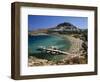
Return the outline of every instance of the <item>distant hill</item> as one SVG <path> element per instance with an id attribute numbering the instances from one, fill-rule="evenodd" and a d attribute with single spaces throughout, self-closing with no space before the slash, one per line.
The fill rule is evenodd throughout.
<path id="1" fill-rule="evenodd" d="M 29 34 L 34 35 L 34 34 L 43 33 L 48 34 L 46 33 L 59 32 L 65 33 L 72 32 L 79 32 L 81 30 L 72 24 L 67 22 L 63 22 L 65 23 L 61 23 L 56 26 L 55 26 L 51 28 L 45 29 L 38 29 L 37 31 L 33 31 L 29 32 Z"/>
<path id="2" fill-rule="evenodd" d="M 41 33 L 48 33 L 48 30 L 46 29 L 40 29 L 36 31 L 32 31 L 30 32 L 29 30 L 28 34 L 31 35 L 35 35 Z"/>

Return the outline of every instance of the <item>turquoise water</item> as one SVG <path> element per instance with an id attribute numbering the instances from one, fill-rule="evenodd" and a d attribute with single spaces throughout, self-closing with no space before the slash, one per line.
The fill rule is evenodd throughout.
<path id="1" fill-rule="evenodd" d="M 69 49 L 70 48 L 70 44 L 69 40 L 64 40 L 66 39 L 57 36 L 51 35 L 37 35 L 33 36 L 28 36 L 28 51 L 29 55 L 35 56 L 41 58 L 45 58 L 51 60 L 53 57 L 54 61 L 56 59 L 62 58 L 61 54 L 60 56 L 47 54 L 48 53 L 42 53 L 36 49 L 40 48 L 39 47 L 39 46 L 43 46 L 47 47 L 47 48 L 51 46 L 55 46 L 59 49 L 65 51 Z"/>

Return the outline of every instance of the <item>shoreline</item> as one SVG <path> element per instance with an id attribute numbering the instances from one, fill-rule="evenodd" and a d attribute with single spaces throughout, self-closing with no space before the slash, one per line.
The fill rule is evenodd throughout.
<path id="1" fill-rule="evenodd" d="M 65 65 L 69 64 L 67 65 L 72 64 L 74 63 L 72 62 L 74 58 L 75 60 L 75 64 L 81 63 L 79 62 L 82 61 L 81 64 L 86 64 L 84 63 L 84 59 L 83 57 L 81 61 L 80 59 L 82 58 L 79 58 L 81 54 L 80 48 L 81 50 L 81 45 L 83 41 L 78 38 L 72 37 L 74 36 L 70 35 L 60 34 L 62 35 L 58 34 L 56 35 L 65 39 L 65 40 L 69 40 L 71 45 L 69 49 L 68 51 L 67 49 L 67 52 L 73 54 L 71 55 L 65 55 L 63 59 L 60 61 L 56 62 L 50 61 L 46 59 L 40 59 L 33 56 L 30 56 L 28 62 L 28 66 L 38 66 L 51 65 Z"/>
<path id="2" fill-rule="evenodd" d="M 71 46 L 70 46 L 69 50 L 65 50 L 68 52 L 72 54 L 80 54 L 80 49 L 83 41 L 78 38 L 72 37 L 74 36 L 70 35 L 60 34 L 62 35 L 58 34 L 56 36 L 63 38 L 63 39 L 68 41 L 69 40 Z M 72 53 L 72 51 L 73 51 L 73 52 Z"/>
<path id="3" fill-rule="evenodd" d="M 68 51 L 66 51 L 72 54 L 80 54 L 80 49 L 83 41 L 78 38 L 75 38 L 71 35 L 60 35 L 64 37 L 62 38 L 69 40 L 71 45 Z"/>
<path id="4" fill-rule="evenodd" d="M 57 35 L 59 36 L 65 39 L 65 40 L 69 40 L 71 45 L 68 51 L 67 49 L 66 52 L 70 53 L 72 55 L 66 55 L 64 59 L 64 60 L 68 60 L 75 57 L 81 57 L 80 54 L 81 56 L 81 51 L 80 51 L 82 43 L 84 42 L 78 38 L 76 38 L 71 35 Z"/>

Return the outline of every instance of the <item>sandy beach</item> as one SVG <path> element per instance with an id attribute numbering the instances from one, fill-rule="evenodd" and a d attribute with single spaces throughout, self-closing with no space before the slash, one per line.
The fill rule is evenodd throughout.
<path id="1" fill-rule="evenodd" d="M 71 35 L 62 35 L 60 36 L 67 40 L 69 40 L 71 45 L 69 50 L 65 50 L 69 53 L 70 53 L 70 55 L 66 55 L 63 60 L 63 61 L 67 61 L 72 60 L 75 58 L 84 60 L 84 58 L 85 57 L 81 56 L 82 51 L 81 53 L 81 46 L 83 42 L 83 41 L 78 38 L 76 38 Z M 79 59 L 79 61 L 80 61 L 80 60 Z"/>
<path id="2" fill-rule="evenodd" d="M 62 35 L 65 39 L 69 40 L 71 45 L 69 50 L 66 52 L 72 53 L 70 54 L 75 54 L 80 55 L 80 49 L 83 41 L 78 38 L 76 38 L 71 35 Z"/>

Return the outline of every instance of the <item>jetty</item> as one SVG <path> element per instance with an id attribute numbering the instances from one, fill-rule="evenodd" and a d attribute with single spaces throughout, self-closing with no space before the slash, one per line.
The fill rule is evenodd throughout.
<path id="1" fill-rule="evenodd" d="M 38 50 L 42 52 L 49 53 L 55 55 L 61 54 L 64 55 L 72 55 L 70 53 L 63 51 L 62 51 L 58 49 L 56 48 L 58 47 L 52 46 L 48 48 L 42 46 L 37 49 Z"/>

